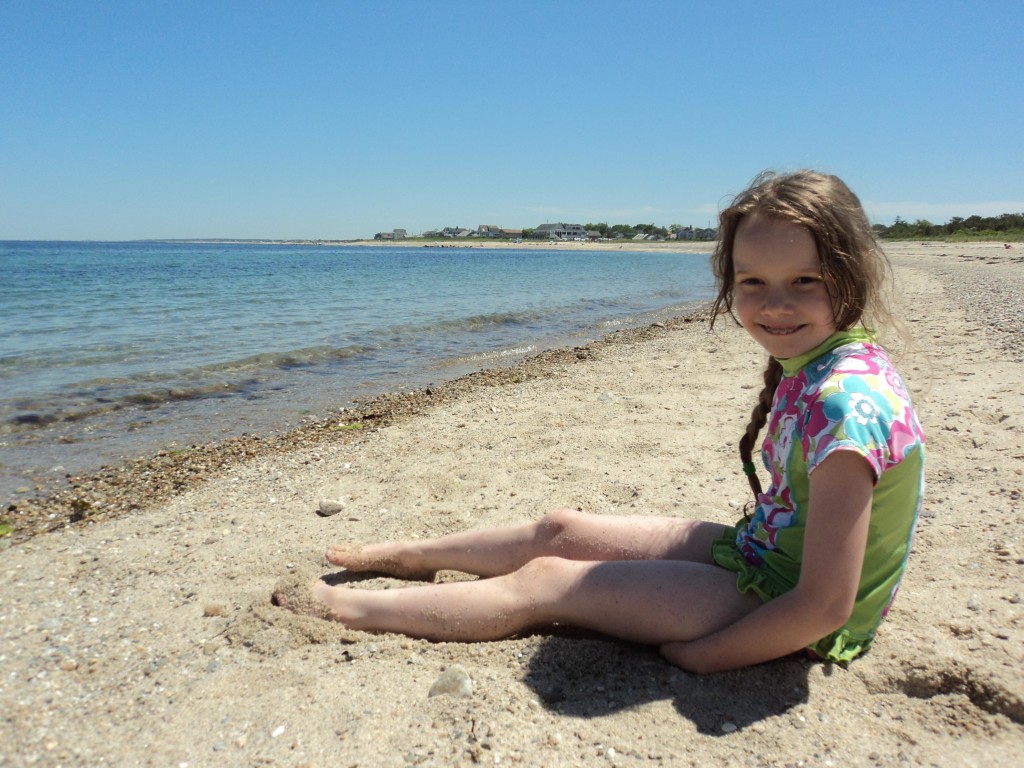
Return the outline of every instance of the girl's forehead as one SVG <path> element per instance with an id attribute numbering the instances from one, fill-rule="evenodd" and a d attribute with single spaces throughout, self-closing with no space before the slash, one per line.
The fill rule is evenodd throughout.
<path id="1" fill-rule="evenodd" d="M 761 267 L 770 264 L 803 270 L 820 268 L 820 261 L 814 237 L 806 227 L 785 220 L 753 215 L 744 219 L 738 227 L 732 249 L 734 267 L 739 270 Z"/>
<path id="2" fill-rule="evenodd" d="M 789 239 L 793 242 L 810 238 L 813 242 L 813 237 L 807 228 L 797 223 L 778 218 L 767 216 L 755 212 L 746 216 L 740 221 L 736 231 L 736 239 L 744 238 L 776 238 L 782 240 Z"/>

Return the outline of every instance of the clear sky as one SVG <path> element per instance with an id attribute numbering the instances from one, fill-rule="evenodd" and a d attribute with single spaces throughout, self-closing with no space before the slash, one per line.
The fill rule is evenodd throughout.
<path id="1" fill-rule="evenodd" d="M 271 238 L 348 239 L 404 227 L 412 233 L 443 226 L 533 227 L 546 221 L 711 225 L 720 206 L 762 169 L 812 167 L 838 174 L 860 195 L 873 221 L 995 214 L 1024 211 L 1024 4 L 1018 0 L 804 2 L 648 0 L 641 2 L 490 0 L 288 2 L 4 0 L 0 4 L 0 239 Z"/>

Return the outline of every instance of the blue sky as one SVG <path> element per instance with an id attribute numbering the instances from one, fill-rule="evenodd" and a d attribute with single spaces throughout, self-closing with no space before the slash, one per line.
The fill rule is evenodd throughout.
<path id="1" fill-rule="evenodd" d="M 423 1 L 335 2 L 4 0 L 0 5 L 0 239 L 269 238 L 356 238 L 399 227 L 415 232 L 446 226 L 532 227 L 547 221 L 709 225 L 722 204 L 763 168 L 814 167 L 841 175 L 861 197 L 875 222 L 1024 211 L 1024 53 L 1020 43 L 1024 6 L 1019 0 L 899 2 L 553 2 Z"/>

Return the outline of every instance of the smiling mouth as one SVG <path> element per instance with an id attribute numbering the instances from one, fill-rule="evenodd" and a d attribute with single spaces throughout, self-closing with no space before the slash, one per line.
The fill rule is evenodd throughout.
<path id="1" fill-rule="evenodd" d="M 805 326 L 801 325 L 784 327 L 774 327 L 763 325 L 760 327 L 768 334 L 781 336 L 790 335 L 797 332 Z"/>

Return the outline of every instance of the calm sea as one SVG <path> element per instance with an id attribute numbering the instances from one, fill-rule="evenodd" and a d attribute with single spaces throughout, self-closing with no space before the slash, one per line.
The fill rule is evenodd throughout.
<path id="1" fill-rule="evenodd" d="M 477 369 L 509 363 L 545 348 L 580 343 L 621 327 L 645 324 L 711 298 L 712 282 L 707 255 L 633 252 L 585 252 L 521 246 L 503 249 L 152 243 L 2 242 L 0 254 L 0 502 L 37 476 L 60 477 L 169 447 L 285 428 L 368 395 L 423 386 Z"/>

